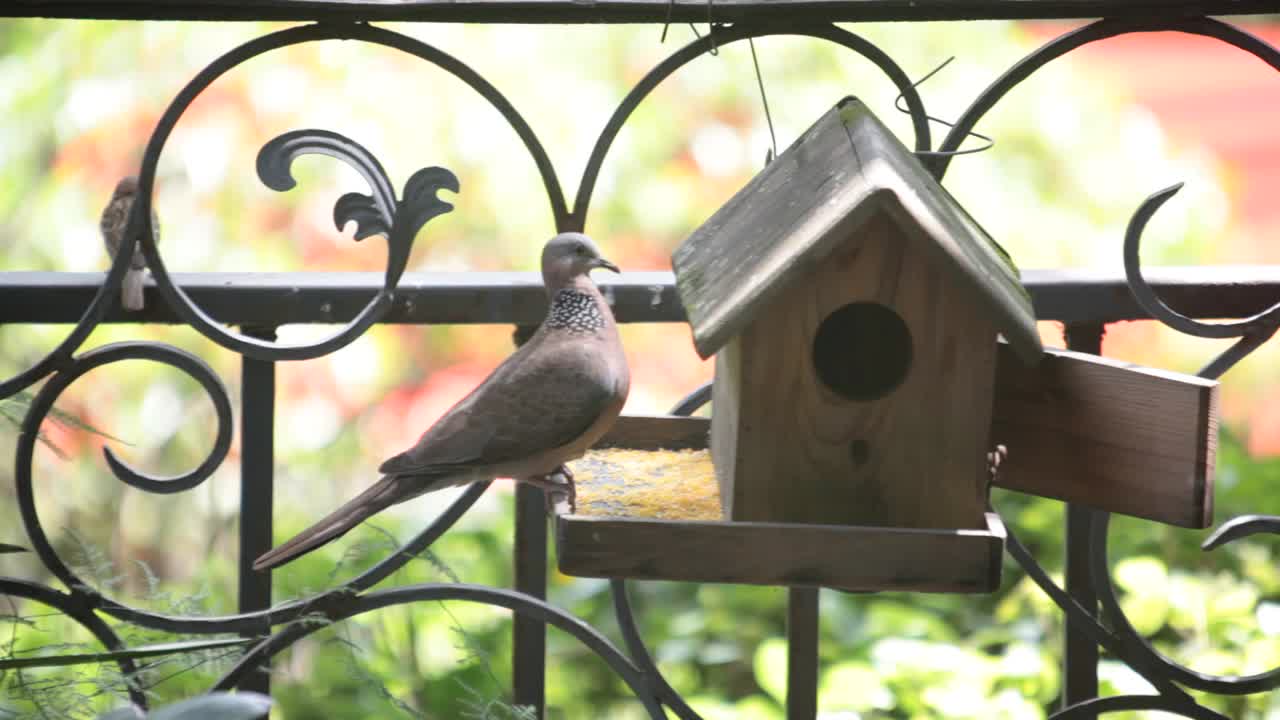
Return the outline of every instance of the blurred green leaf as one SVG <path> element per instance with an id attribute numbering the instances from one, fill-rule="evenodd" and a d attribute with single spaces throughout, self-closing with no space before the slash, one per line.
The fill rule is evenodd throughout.
<path id="1" fill-rule="evenodd" d="M 754 674 L 757 684 L 778 702 L 785 702 L 787 683 L 788 651 L 786 639 L 774 637 L 763 641 L 756 649 L 753 662 Z"/>
<path id="2" fill-rule="evenodd" d="M 234 694 L 216 693 L 176 703 L 154 711 L 148 716 L 148 720 L 253 720 L 269 711 L 272 705 L 272 699 L 259 693 L 247 692 L 241 692 Z"/>

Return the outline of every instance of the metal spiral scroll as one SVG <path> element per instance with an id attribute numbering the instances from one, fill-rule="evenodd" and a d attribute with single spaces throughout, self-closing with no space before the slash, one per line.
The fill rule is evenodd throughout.
<path id="1" fill-rule="evenodd" d="M 80 319 L 69 333 L 58 345 L 36 364 L 12 377 L 0 382 L 0 401 L 8 398 L 32 386 L 59 368 L 69 364 L 75 352 L 121 296 L 120 289 L 131 260 L 133 241 L 127 236 L 121 250 L 117 254 L 102 284 Z"/>

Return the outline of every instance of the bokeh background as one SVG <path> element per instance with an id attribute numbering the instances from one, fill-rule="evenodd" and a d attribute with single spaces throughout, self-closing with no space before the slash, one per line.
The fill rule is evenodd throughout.
<path id="1" fill-rule="evenodd" d="M 170 271 L 377 271 L 386 266 L 384 242 L 357 242 L 331 226 L 335 198 L 364 186 L 355 172 L 326 157 L 296 162 L 297 189 L 277 194 L 258 183 L 253 163 L 261 144 L 285 131 L 314 126 L 346 134 L 374 152 L 398 187 L 418 168 L 443 164 L 462 180 L 455 211 L 429 222 L 414 244 L 409 271 L 534 270 L 540 246 L 554 231 L 549 205 L 531 158 L 498 113 L 451 75 L 390 49 L 333 41 L 288 48 L 250 61 L 219 80 L 184 114 L 161 159 L 155 203 L 164 230 L 160 248 Z M 1256 59 L 1206 39 L 1157 32 L 1098 43 L 1056 61 L 1012 92 L 977 128 L 997 141 L 993 150 L 955 159 L 944 184 L 1024 267 L 1120 268 L 1124 225 L 1143 197 L 1178 180 L 1187 186 L 1150 224 L 1142 253 L 1147 266 L 1276 263 L 1280 228 L 1280 76 Z M 103 271 L 108 265 L 96 223 L 117 179 L 134 172 L 159 114 L 188 79 L 221 53 L 283 24 L 0 21 L 0 271 Z M 1000 592 L 987 597 L 823 594 L 821 708 L 827 718 L 1043 718 L 1060 693 L 1061 615 L 1010 563 Z M 402 449 L 511 351 L 511 327 L 377 326 L 349 346 L 322 359 L 279 364 L 276 421 L 276 534 L 281 540 L 367 485 L 378 462 Z M 607 156 L 585 228 L 625 270 L 667 270 L 671 250 L 762 167 L 771 141 L 748 46 L 738 42 L 677 72 L 640 106 Z M 49 422 L 34 464 L 40 514 L 63 554 L 121 602 L 167 612 L 234 612 L 239 436 L 227 461 L 206 484 L 178 496 L 148 496 L 114 481 L 102 460 L 100 435 Z M 323 631 L 279 658 L 272 682 L 280 718 L 510 717 L 510 615 L 478 605 L 427 603 L 388 609 Z M 1244 675 L 1280 665 L 1280 575 L 1274 541 L 1246 540 L 1206 556 L 1196 549 L 1204 534 L 1118 518 L 1111 535 L 1114 572 L 1131 619 L 1161 650 L 1201 671 Z M 594 140 L 627 90 L 661 59 L 694 37 L 688 25 L 621 27 L 390 25 L 459 57 L 505 92 L 543 141 L 571 198 Z M 633 588 L 642 629 L 667 677 L 707 718 L 781 718 L 785 674 L 783 589 L 649 582 Z M 202 459 L 212 442 L 213 407 L 192 380 L 159 365 L 131 361 L 99 369 L 73 384 L 57 407 L 122 440 L 111 445 L 127 461 L 154 474 L 184 471 Z M 1035 47 L 1073 24 L 969 22 L 848 26 L 885 49 L 915 79 L 956 57 L 920 89 L 932 115 L 954 119 L 978 92 Z M 1272 342 L 1224 377 L 1217 519 L 1280 510 L 1280 391 Z M 843 95 L 856 94 L 909 143 L 910 123 L 893 107 L 895 89 L 869 62 L 821 41 L 771 37 L 755 41 L 779 150 Z M 388 582 L 457 581 L 510 585 L 512 492 L 500 481 L 451 533 Z M 454 496 L 441 493 L 398 506 L 342 540 L 275 573 L 277 601 L 339 585 L 430 521 Z M 622 330 L 634 374 L 628 413 L 660 413 L 711 375 L 683 325 L 633 325 Z M 0 677 L 0 717 L 83 717 L 120 703 L 110 666 L 16 672 Z M 642 710 L 600 660 L 552 630 L 548 686 L 549 718 L 640 718 Z M 1104 352 L 1127 360 L 1192 373 L 1225 346 L 1136 321 L 1109 326 Z M 85 635 L 37 605 L 0 600 L 0 647 L 7 653 L 92 647 Z M 1047 569 L 1061 576 L 1061 504 L 1001 493 L 995 502 Z M 97 329 L 83 348 L 126 339 L 156 340 L 189 349 L 211 364 L 238 398 L 239 358 L 184 327 L 112 325 Z M 156 665 L 145 678 L 159 703 L 205 690 L 230 660 L 204 653 Z M 0 326 L 0 375 L 9 377 L 47 353 L 69 330 L 68 326 Z M 607 632 L 615 631 L 605 582 L 553 575 L 551 598 Z M 1233 718 L 1280 718 L 1280 698 L 1266 695 L 1202 700 Z M 0 468 L 0 542 L 24 543 L 8 460 Z M 1151 690 L 1124 665 L 1105 659 L 1100 670 L 1105 693 Z M 0 554 L 0 574 L 51 582 L 36 559 Z M 1280 45 L 1280 22 L 1250 17 L 1244 26 Z M 282 327 L 284 341 L 316 337 L 331 327 Z M 16 429 L 2 425 L 0 458 L 12 458 Z M 1061 327 L 1042 323 L 1046 343 L 1061 345 Z M 122 627 L 134 643 L 160 636 Z"/>

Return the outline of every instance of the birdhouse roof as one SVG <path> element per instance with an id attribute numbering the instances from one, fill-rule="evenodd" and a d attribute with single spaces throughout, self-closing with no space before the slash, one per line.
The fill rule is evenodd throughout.
<path id="1" fill-rule="evenodd" d="M 1010 258 L 862 102 L 850 97 L 837 104 L 701 226 L 672 254 L 677 288 L 693 329 L 695 347 L 702 357 L 709 357 L 745 328 L 757 312 L 853 234 L 878 211 L 887 212 L 905 234 L 934 251 L 928 255 L 972 290 L 975 301 L 987 311 L 1016 353 L 1027 362 L 1036 362 L 1042 351 L 1031 301 Z"/>

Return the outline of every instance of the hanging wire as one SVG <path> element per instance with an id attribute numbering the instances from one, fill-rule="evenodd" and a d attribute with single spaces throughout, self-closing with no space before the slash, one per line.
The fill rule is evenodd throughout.
<path id="1" fill-rule="evenodd" d="M 710 44 L 709 53 L 714 56 L 718 55 L 719 51 L 714 38 L 714 32 L 716 27 L 712 17 L 712 8 L 713 0 L 707 0 L 707 12 L 708 34 Z M 696 35 L 696 27 L 695 32 Z"/>
<path id="2" fill-rule="evenodd" d="M 771 148 L 766 157 L 766 167 L 777 155 L 777 149 L 776 136 L 771 116 L 770 109 L 754 43 L 754 39 L 749 37 L 748 40 L 755 73 L 770 134 Z"/>
<path id="3" fill-rule="evenodd" d="M 965 150 L 945 151 L 917 151 L 913 154 L 919 156 L 951 156 L 973 154 L 983 152 L 992 148 L 995 143 L 994 139 L 971 130 L 967 132 L 967 137 L 975 137 L 987 142 L 983 146 Z M 955 56 L 951 56 L 934 69 L 912 84 L 912 89 L 916 89 L 955 60 Z M 905 114 L 911 114 L 909 109 L 903 106 L 904 93 L 900 92 L 894 101 L 894 105 L 897 110 Z M 954 123 L 926 114 L 925 117 L 931 121 L 950 128 L 954 127 Z"/>

